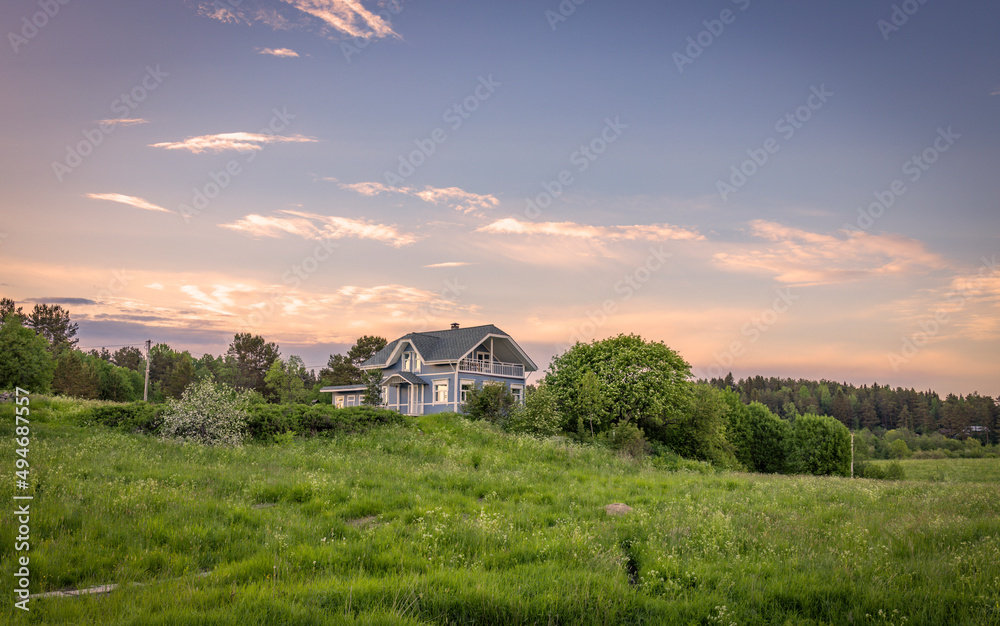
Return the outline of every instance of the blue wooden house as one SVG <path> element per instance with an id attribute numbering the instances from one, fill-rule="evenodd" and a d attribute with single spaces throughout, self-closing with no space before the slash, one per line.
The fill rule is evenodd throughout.
<path id="1" fill-rule="evenodd" d="M 458 411 L 469 389 L 490 382 L 501 382 L 510 388 L 519 401 L 523 401 L 527 375 L 537 370 L 537 366 L 508 334 L 493 325 L 460 328 L 457 323 L 447 330 L 410 333 L 388 344 L 360 366 L 362 370 L 380 370 L 382 374 L 382 400 L 385 407 L 410 415 L 418 415 L 447 411 Z M 322 392 L 332 392 L 332 403 L 339 407 L 359 406 L 366 388 L 362 385 L 341 385 L 321 388 Z"/>

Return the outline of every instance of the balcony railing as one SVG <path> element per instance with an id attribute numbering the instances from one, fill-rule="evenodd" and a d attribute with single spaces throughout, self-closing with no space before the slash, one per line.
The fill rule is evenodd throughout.
<path id="1" fill-rule="evenodd" d="M 472 359 L 464 359 L 459 362 L 459 371 L 487 374 L 502 376 L 524 378 L 524 366 L 521 364 L 505 363 L 493 361 Z"/>

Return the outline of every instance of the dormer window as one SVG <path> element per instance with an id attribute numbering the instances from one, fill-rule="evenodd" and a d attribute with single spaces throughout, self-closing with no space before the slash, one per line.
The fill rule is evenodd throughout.
<path id="1" fill-rule="evenodd" d="M 405 372 L 410 372 L 414 370 L 415 353 L 411 352 L 404 352 L 402 356 L 402 365 L 401 369 Z"/>

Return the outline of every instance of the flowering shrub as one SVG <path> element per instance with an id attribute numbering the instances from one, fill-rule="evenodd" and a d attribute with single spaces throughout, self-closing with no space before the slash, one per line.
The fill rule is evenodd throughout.
<path id="1" fill-rule="evenodd" d="M 246 435 L 248 412 L 252 397 L 250 393 L 234 389 L 226 385 L 207 380 L 193 382 L 183 393 L 179 400 L 169 400 L 168 410 L 163 419 L 163 425 L 160 431 L 163 437 L 210 445 L 224 445 L 237 446 L 241 445 Z"/>

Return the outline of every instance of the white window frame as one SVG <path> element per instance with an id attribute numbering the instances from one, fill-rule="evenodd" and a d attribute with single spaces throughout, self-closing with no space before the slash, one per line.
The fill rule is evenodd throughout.
<path id="1" fill-rule="evenodd" d="M 476 385 L 475 380 L 469 379 L 462 379 L 460 382 L 460 402 L 463 403 L 467 402 L 467 387 L 474 389 Z"/>
<path id="2" fill-rule="evenodd" d="M 344 408 L 345 397 L 339 394 L 335 396 L 334 401 L 336 408 L 340 409 Z"/>
<path id="3" fill-rule="evenodd" d="M 381 386 L 381 402 L 383 406 L 387 406 L 388 404 L 389 390 L 389 386 Z"/>
<path id="4" fill-rule="evenodd" d="M 520 384 L 511 384 L 510 387 L 511 392 L 514 394 L 519 404 L 524 404 L 524 385 Z"/>
<path id="5" fill-rule="evenodd" d="M 407 372 L 411 372 L 413 369 L 413 361 L 414 351 L 404 351 L 402 354 L 402 360 L 401 371 Z"/>
<path id="6" fill-rule="evenodd" d="M 476 361 L 485 361 L 489 362 L 493 360 L 492 359 L 489 350 L 477 350 L 475 354 L 476 354 Z"/>
<path id="7" fill-rule="evenodd" d="M 438 379 L 433 381 L 433 404 L 444 404 L 448 403 L 449 389 L 449 383 L 448 379 Z M 439 396 L 439 388 L 443 386 L 443 400 Z"/>
<path id="8" fill-rule="evenodd" d="M 346 407 L 354 407 L 355 395 L 347 395 L 346 397 L 346 401 L 345 403 Z"/>

